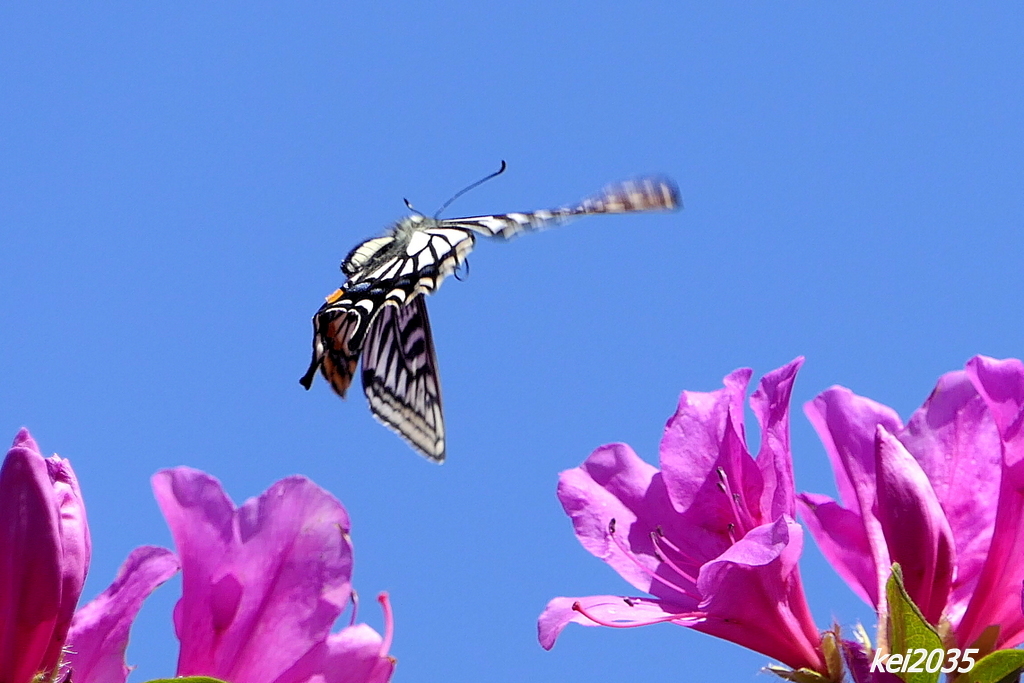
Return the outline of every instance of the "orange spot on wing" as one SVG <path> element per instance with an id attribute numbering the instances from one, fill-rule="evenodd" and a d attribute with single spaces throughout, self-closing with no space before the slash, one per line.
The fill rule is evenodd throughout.
<path id="1" fill-rule="evenodd" d="M 326 297 L 326 303 L 333 303 L 339 300 L 344 294 L 344 290 L 339 288 L 332 293 Z"/>

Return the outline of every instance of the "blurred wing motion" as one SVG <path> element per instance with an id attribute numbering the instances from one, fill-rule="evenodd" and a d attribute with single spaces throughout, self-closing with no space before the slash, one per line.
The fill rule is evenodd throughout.
<path id="1" fill-rule="evenodd" d="M 362 383 L 370 408 L 376 418 L 405 438 L 417 452 L 438 463 L 445 459 L 445 434 L 437 365 L 424 296 L 437 290 L 443 280 L 460 266 L 474 247 L 476 234 L 506 239 L 528 230 L 535 230 L 585 215 L 676 209 L 681 205 L 677 187 L 668 177 L 643 177 L 610 186 L 573 206 L 533 212 L 445 219 L 430 218 L 419 214 L 403 218 L 385 235 L 358 244 L 344 260 L 341 267 L 348 280 L 330 296 L 313 317 L 314 338 L 311 364 L 299 383 L 309 390 L 318 369 L 340 396 L 344 397 L 362 357 Z"/>
<path id="2" fill-rule="evenodd" d="M 439 221 L 442 226 L 467 229 L 487 236 L 508 239 L 524 231 L 540 229 L 552 224 L 562 223 L 577 217 L 598 214 L 612 214 L 659 210 L 672 210 L 681 206 L 678 190 L 674 182 L 666 177 L 648 176 L 607 186 L 598 194 L 583 200 L 575 206 L 524 213 L 518 213 L 450 219 Z"/>

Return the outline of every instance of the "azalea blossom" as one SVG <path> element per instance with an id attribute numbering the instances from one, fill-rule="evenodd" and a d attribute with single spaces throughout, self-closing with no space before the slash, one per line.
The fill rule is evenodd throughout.
<path id="1" fill-rule="evenodd" d="M 969 361 L 965 370 L 944 374 L 922 407 L 904 425 L 894 410 L 839 387 L 828 389 L 804 408 L 825 446 L 835 473 L 839 502 L 818 494 L 800 495 L 805 520 L 827 559 L 859 595 L 885 616 L 884 587 L 893 561 L 901 564 L 908 593 L 931 623 L 949 622 L 960 648 L 974 644 L 991 625 L 1000 627 L 991 649 L 1010 648 L 1024 642 L 1024 613 L 1021 600 L 1024 581 L 1024 384 L 1024 364 L 1017 360 L 997 360 L 979 356 Z"/>
<path id="2" fill-rule="evenodd" d="M 568 622 L 591 626 L 629 627 L 668 621 L 738 643 L 796 669 L 806 667 L 827 676 L 820 635 L 810 616 L 797 565 L 803 539 L 801 527 L 795 522 L 795 500 L 787 409 L 800 358 L 765 376 L 749 401 L 763 432 L 756 459 L 747 450 L 743 423 L 744 399 L 752 371 L 741 369 L 725 377 L 723 389 L 709 393 L 683 392 L 676 413 L 668 421 L 660 447 L 660 470 L 644 462 L 625 443 L 599 447 L 580 467 L 561 473 L 557 494 L 583 547 L 609 564 L 634 587 L 651 595 L 631 597 L 610 595 L 552 599 L 538 621 L 539 639 L 549 649 Z"/>
<path id="3" fill-rule="evenodd" d="M 56 456 L 45 459 L 27 429 L 21 429 L 0 468 L 0 683 L 28 683 L 40 675 L 48 678 L 60 675 L 61 657 L 70 623 L 84 584 L 90 559 L 91 545 L 85 510 L 77 480 L 69 462 Z"/>
<path id="4" fill-rule="evenodd" d="M 200 471 L 182 467 L 159 472 L 152 478 L 156 497 L 171 529 L 179 555 L 155 546 L 139 548 L 132 552 L 112 586 L 77 613 L 69 641 L 74 651 L 69 657 L 76 683 L 124 683 L 129 670 L 123 662 L 130 626 L 146 596 L 181 568 L 182 596 L 174 610 L 174 627 L 180 643 L 177 676 L 208 676 L 234 683 L 383 683 L 389 680 L 395 663 L 388 653 L 393 625 L 387 594 L 381 596 L 387 628 L 384 638 L 366 624 L 356 624 L 354 608 L 351 625 L 331 634 L 333 624 L 354 599 L 351 583 L 352 557 L 348 515 L 338 500 L 303 476 L 285 478 L 236 509 L 216 479 Z"/>
<path id="5" fill-rule="evenodd" d="M 355 623 L 332 635 L 331 627 L 353 599 L 351 580 L 353 562 L 349 517 L 339 501 L 305 477 L 293 476 L 275 483 L 265 493 L 236 509 L 216 479 L 202 472 L 184 467 L 160 472 L 153 477 L 154 493 L 171 529 L 182 565 L 182 596 L 174 611 L 175 631 L 181 643 L 177 672 L 179 676 L 207 675 L 236 683 L 381 682 L 389 680 L 395 661 L 387 655 L 391 636 L 390 607 L 385 595 L 382 599 L 388 628 L 383 638 L 367 625 Z"/>

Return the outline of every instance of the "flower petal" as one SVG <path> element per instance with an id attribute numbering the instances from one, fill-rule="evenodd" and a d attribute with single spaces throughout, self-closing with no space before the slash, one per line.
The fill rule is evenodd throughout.
<path id="1" fill-rule="evenodd" d="M 1000 648 L 1014 647 L 1024 641 L 1024 616 L 1018 596 L 1024 579 L 1024 488 L 1024 435 L 1021 428 L 1024 417 L 1024 364 L 1015 359 L 1001 361 L 979 356 L 968 362 L 967 372 L 992 414 L 999 432 L 1003 462 L 997 513 L 989 553 L 974 594 L 958 630 L 960 644 L 971 644 L 990 624 L 999 624 L 1001 628 L 996 646 Z"/>
<path id="2" fill-rule="evenodd" d="M 676 413 L 668 420 L 660 446 L 661 464 L 671 498 L 677 510 L 684 511 L 703 502 L 706 482 L 716 480 L 713 474 L 718 467 L 740 461 L 744 453 L 722 452 L 727 432 L 731 430 L 742 445 L 744 432 L 743 423 L 745 393 L 752 373 L 750 369 L 740 369 L 725 377 L 723 389 L 710 392 L 698 392 L 684 391 L 681 395 Z"/>
<path id="3" fill-rule="evenodd" d="M 393 659 L 382 652 L 383 638 L 372 628 L 365 624 L 356 624 L 330 636 L 308 653 L 291 668 L 276 679 L 273 683 L 385 683 L 390 679 L 395 663 Z"/>
<path id="4" fill-rule="evenodd" d="M 929 623 L 938 624 L 946 605 L 956 565 L 956 555 L 952 531 L 928 479 L 918 463 L 894 436 L 879 425 L 876 440 L 876 459 L 878 514 L 892 560 L 901 564 L 906 589 Z"/>
<path id="5" fill-rule="evenodd" d="M 859 515 L 843 507 L 828 497 L 818 494 L 804 493 L 797 496 L 800 506 L 801 516 L 822 553 L 835 570 L 862 600 L 873 606 L 877 603 L 877 578 L 875 567 L 862 519 Z"/>
<path id="6" fill-rule="evenodd" d="M 737 642 L 797 668 L 807 667 L 826 673 L 819 637 L 806 604 L 796 563 L 802 547 L 802 531 L 788 513 L 765 520 L 774 511 L 794 509 L 787 404 L 800 358 L 765 377 L 753 399 L 764 433 L 758 462 L 751 457 L 745 442 L 743 423 L 744 398 L 751 371 L 739 370 L 724 378 L 724 389 L 708 393 L 684 392 L 674 415 L 668 421 L 661 444 L 661 472 L 641 461 L 627 445 L 611 445 L 595 451 L 582 467 L 562 474 L 558 493 L 584 547 L 610 564 L 634 585 L 653 594 L 656 599 L 599 596 L 553 599 L 537 622 L 541 645 L 549 649 L 567 623 L 627 627 L 669 621 Z"/>
<path id="7" fill-rule="evenodd" d="M 175 628 L 181 642 L 178 675 L 206 675 L 255 683 L 272 682 L 327 637 L 334 622 L 350 600 L 352 560 L 348 515 L 337 500 L 303 476 L 280 480 L 258 498 L 248 500 L 237 512 L 215 478 L 187 467 L 158 472 L 153 478 L 154 491 L 173 534 L 182 561 L 183 595 L 175 610 Z"/>
<path id="8" fill-rule="evenodd" d="M 818 648 L 820 637 L 816 630 L 804 597 L 797 566 L 802 547 L 802 529 L 797 523 L 781 516 L 777 521 L 754 529 L 719 557 L 702 568 L 698 582 L 701 593 L 708 597 L 699 605 L 709 617 L 695 629 L 726 639 L 767 655 L 795 669 L 806 667 L 819 671 L 824 671 L 824 662 Z"/>
<path id="9" fill-rule="evenodd" d="M 45 460 L 54 491 L 54 499 L 57 506 L 61 543 L 61 602 L 51 641 L 44 660 L 48 662 L 59 661 L 68 631 L 84 586 L 91 556 L 91 540 L 83 500 L 76 476 L 68 460 L 62 459 L 55 455 Z"/>
<path id="10" fill-rule="evenodd" d="M 386 592 L 377 597 L 384 610 L 387 632 L 383 638 L 366 624 L 352 625 L 330 636 L 308 653 L 289 670 L 276 679 L 273 683 L 386 683 L 390 678 L 395 666 L 395 659 L 387 654 L 391 639 L 393 624 L 389 599 Z"/>
<path id="11" fill-rule="evenodd" d="M 867 543 L 874 566 L 874 583 L 863 585 L 874 606 L 878 606 L 885 593 L 884 585 L 889 576 L 891 564 L 881 525 L 875 515 L 876 503 L 875 436 L 877 425 L 881 425 L 893 434 L 903 428 L 899 418 L 890 408 L 856 395 L 842 387 L 832 387 L 805 405 L 805 412 L 818 433 L 830 458 L 842 504 L 861 518 Z"/>
<path id="12" fill-rule="evenodd" d="M 795 487 L 790 443 L 789 410 L 791 395 L 797 372 L 805 360 L 801 356 L 788 364 L 765 375 L 750 398 L 750 403 L 761 429 L 761 444 L 756 460 L 764 483 L 760 508 L 768 519 L 775 519 L 782 515 L 795 516 Z"/>
<path id="13" fill-rule="evenodd" d="M 72 670 L 75 683 L 124 683 L 130 670 L 125 663 L 125 652 L 128 644 L 130 628 L 144 601 L 157 587 L 177 573 L 180 566 L 177 557 L 167 549 L 151 546 L 143 546 L 132 551 L 120 569 L 112 584 L 101 594 L 81 608 L 75 615 L 68 636 L 68 651 L 67 660 Z"/>
<path id="14" fill-rule="evenodd" d="M 670 523 L 675 515 L 657 469 L 640 459 L 627 444 L 610 444 L 595 450 L 580 467 L 560 473 L 558 496 L 564 509 L 572 520 L 579 542 L 592 554 L 608 563 L 624 578 L 640 590 L 652 592 L 652 575 L 659 565 L 649 534 L 661 523 Z M 632 551 L 626 552 L 609 534 L 610 520 L 615 520 L 616 533 Z M 666 529 L 670 534 L 676 529 Z"/>
<path id="15" fill-rule="evenodd" d="M 999 497 L 1001 459 L 999 435 L 991 413 L 966 372 L 957 371 L 941 376 L 930 396 L 897 436 L 924 471 L 946 515 L 955 540 L 957 569 L 945 616 L 958 625 L 975 589 L 990 546 L 997 506 L 992 503 Z"/>
<path id="16" fill-rule="evenodd" d="M 890 408 L 854 393 L 844 387 L 837 386 L 826 390 L 804 406 L 805 412 L 821 439 L 832 464 L 841 503 L 847 508 L 859 514 L 870 512 L 873 499 L 863 500 L 864 490 L 873 488 L 875 481 L 874 464 L 876 425 L 882 425 L 891 433 L 898 433 L 903 427 L 897 414 Z"/>
<path id="17" fill-rule="evenodd" d="M 58 507 L 47 464 L 27 430 L 21 430 L 0 469 L 0 571 L 0 670 L 12 683 L 28 683 L 38 672 L 52 670 L 58 660 L 46 658 L 62 613 L 61 590 L 64 581 Z"/>

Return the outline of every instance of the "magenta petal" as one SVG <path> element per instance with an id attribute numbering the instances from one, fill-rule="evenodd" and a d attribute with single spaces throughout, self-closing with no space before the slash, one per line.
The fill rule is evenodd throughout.
<path id="1" fill-rule="evenodd" d="M 636 588 L 651 592 L 651 577 L 658 563 L 648 536 L 660 522 L 674 514 L 656 468 L 641 460 L 629 446 L 624 444 L 612 444 L 596 449 L 580 467 L 560 473 L 557 495 L 564 509 L 572 520 L 578 540 L 589 552 L 608 563 Z M 610 520 L 615 520 L 617 534 L 639 544 L 647 550 L 639 558 L 633 553 L 625 552 L 609 535 Z"/>
<path id="2" fill-rule="evenodd" d="M 383 651 L 384 639 L 367 624 L 356 624 L 330 636 L 308 653 L 291 668 L 276 679 L 273 683 L 306 683 L 311 680 L 326 683 L 386 683 L 390 678 L 396 662 Z"/>
<path id="3" fill-rule="evenodd" d="M 549 601 L 543 612 L 538 619 L 538 639 L 542 647 L 547 650 L 551 650 L 562 630 L 571 622 L 575 621 L 584 625 L 595 626 L 600 625 L 590 620 L 580 621 L 584 619 L 580 613 L 572 609 L 573 604 L 586 598 L 558 597 Z M 609 601 L 620 599 L 615 596 L 598 596 Z"/>
<path id="4" fill-rule="evenodd" d="M 197 470 L 178 468 L 161 472 L 153 477 L 154 491 L 175 539 L 182 563 L 183 596 L 175 610 L 175 628 L 181 642 L 178 675 L 204 675 L 256 683 L 272 682 L 328 637 L 331 627 L 350 599 L 352 561 L 348 515 L 336 499 L 304 477 L 288 477 L 236 510 L 215 479 Z"/>
<path id="5" fill-rule="evenodd" d="M 708 619 L 694 628 L 766 654 L 794 668 L 806 667 L 820 671 L 824 669 L 824 663 L 817 647 L 820 640 L 804 598 L 797 565 L 802 548 L 802 528 L 793 521 L 781 517 L 773 523 L 766 524 L 751 531 L 719 557 L 702 568 L 698 584 L 701 593 L 709 597 L 699 606 L 708 613 Z"/>
<path id="6" fill-rule="evenodd" d="M 717 485 L 717 478 L 713 476 L 717 468 L 724 467 L 741 479 L 740 489 L 745 478 L 740 474 L 755 467 L 744 446 L 743 418 L 745 393 L 752 373 L 749 369 L 740 369 L 725 377 L 723 389 L 711 392 L 682 392 L 677 410 L 666 425 L 660 448 L 662 470 L 670 497 L 676 509 L 680 511 L 707 507 L 706 515 L 715 515 L 714 508 L 721 507 L 723 497 L 708 493 Z"/>
<path id="7" fill-rule="evenodd" d="M 956 558 L 952 531 L 930 483 L 918 463 L 895 437 L 879 425 L 877 435 L 876 458 L 878 515 L 893 562 L 900 563 L 908 593 L 930 623 L 938 624 L 946 605 L 954 573 Z"/>
<path id="8" fill-rule="evenodd" d="M 877 603 L 878 584 L 875 566 L 861 517 L 827 497 L 819 494 L 804 493 L 797 496 L 800 506 L 801 516 L 822 553 L 835 570 L 862 600 L 873 606 Z"/>
<path id="9" fill-rule="evenodd" d="M 876 607 L 884 593 L 884 587 L 890 573 L 891 562 L 880 523 L 875 515 L 876 505 L 875 441 L 876 426 L 881 425 L 894 434 L 903 427 L 896 413 L 887 407 L 855 394 L 842 387 L 832 387 L 805 405 L 805 412 L 818 433 L 830 457 L 842 505 L 860 517 L 873 565 L 874 581 L 862 585 Z"/>
<path id="10" fill-rule="evenodd" d="M 1021 427 L 1024 420 L 1024 364 L 1014 359 L 1001 361 L 978 356 L 968 363 L 967 372 L 993 415 L 1000 437 L 1003 463 L 997 514 L 989 552 L 976 589 L 958 632 L 961 644 L 973 642 L 989 624 L 999 624 L 1001 629 L 998 647 L 1012 647 L 1024 642 L 1024 617 L 1018 597 L 1024 578 L 1024 446 L 1024 434 Z"/>
<path id="11" fill-rule="evenodd" d="M 805 412 L 821 439 L 832 464 L 841 503 L 849 509 L 859 514 L 870 513 L 874 499 L 869 492 L 873 489 L 875 481 L 875 434 L 877 425 L 882 425 L 891 433 L 897 433 L 902 427 L 899 417 L 892 409 L 860 396 L 843 387 L 832 387 L 805 405 Z"/>
<path id="12" fill-rule="evenodd" d="M 364 624 L 356 624 L 328 637 L 327 641 L 328 655 L 323 669 L 326 673 L 325 683 L 386 683 L 390 678 L 395 666 L 395 660 L 383 653 L 383 638 L 370 627 Z"/>
<path id="13" fill-rule="evenodd" d="M 390 678 L 395 666 L 395 660 L 387 653 L 391 642 L 393 623 L 389 598 L 385 592 L 377 597 L 383 608 L 387 630 L 383 638 L 366 624 L 352 625 L 330 636 L 311 650 L 290 669 L 277 678 L 273 683 L 386 683 Z"/>
<path id="14" fill-rule="evenodd" d="M 765 511 L 768 519 L 774 519 L 782 515 L 795 516 L 795 486 L 790 443 L 789 416 L 790 399 L 797 372 L 805 360 L 801 356 L 788 364 L 765 375 L 750 398 L 750 403 L 761 429 L 761 444 L 756 460 L 763 482 L 761 509 Z"/>
<path id="15" fill-rule="evenodd" d="M 1022 383 L 1024 383 L 1024 363 L 1016 359 L 1000 360 L 979 356 L 969 361 L 967 371 L 994 417 L 1004 444 L 1018 444 L 1024 424 L 1024 396 L 1022 396 Z M 1015 448 L 1006 464 L 1012 467 L 1024 458 L 1024 451 Z"/>
<path id="16" fill-rule="evenodd" d="M 130 628 L 144 601 L 157 587 L 177 573 L 179 566 L 178 558 L 167 549 L 150 546 L 143 546 L 132 551 L 109 587 L 75 614 L 68 637 L 69 652 L 66 660 L 73 671 L 74 683 L 124 683 L 130 670 L 125 664 L 125 652 L 128 644 Z"/>
<path id="17" fill-rule="evenodd" d="M 56 627 L 63 613 L 61 590 L 64 582 L 59 511 L 47 464 L 27 430 L 21 430 L 0 469 L 0 570 L 0 671 L 10 683 L 28 683 L 39 672 L 52 670 L 58 663 L 55 658 L 45 659 L 52 648 Z"/>
<path id="18" fill-rule="evenodd" d="M 48 471 L 52 482 L 60 529 L 62 561 L 61 603 L 50 646 L 44 661 L 53 662 L 59 661 L 65 640 L 84 586 L 91 556 L 91 540 L 82 497 L 77 479 L 68 461 L 55 455 L 46 460 Z"/>
<path id="19" fill-rule="evenodd" d="M 954 624 L 958 624 L 975 589 L 989 550 L 995 520 L 1000 484 L 1001 455 L 999 434 L 991 413 L 966 372 L 956 371 L 942 376 L 924 405 L 914 414 L 898 437 L 926 474 L 947 518 L 955 540 L 957 569 L 951 596 L 946 608 L 946 615 Z"/>

